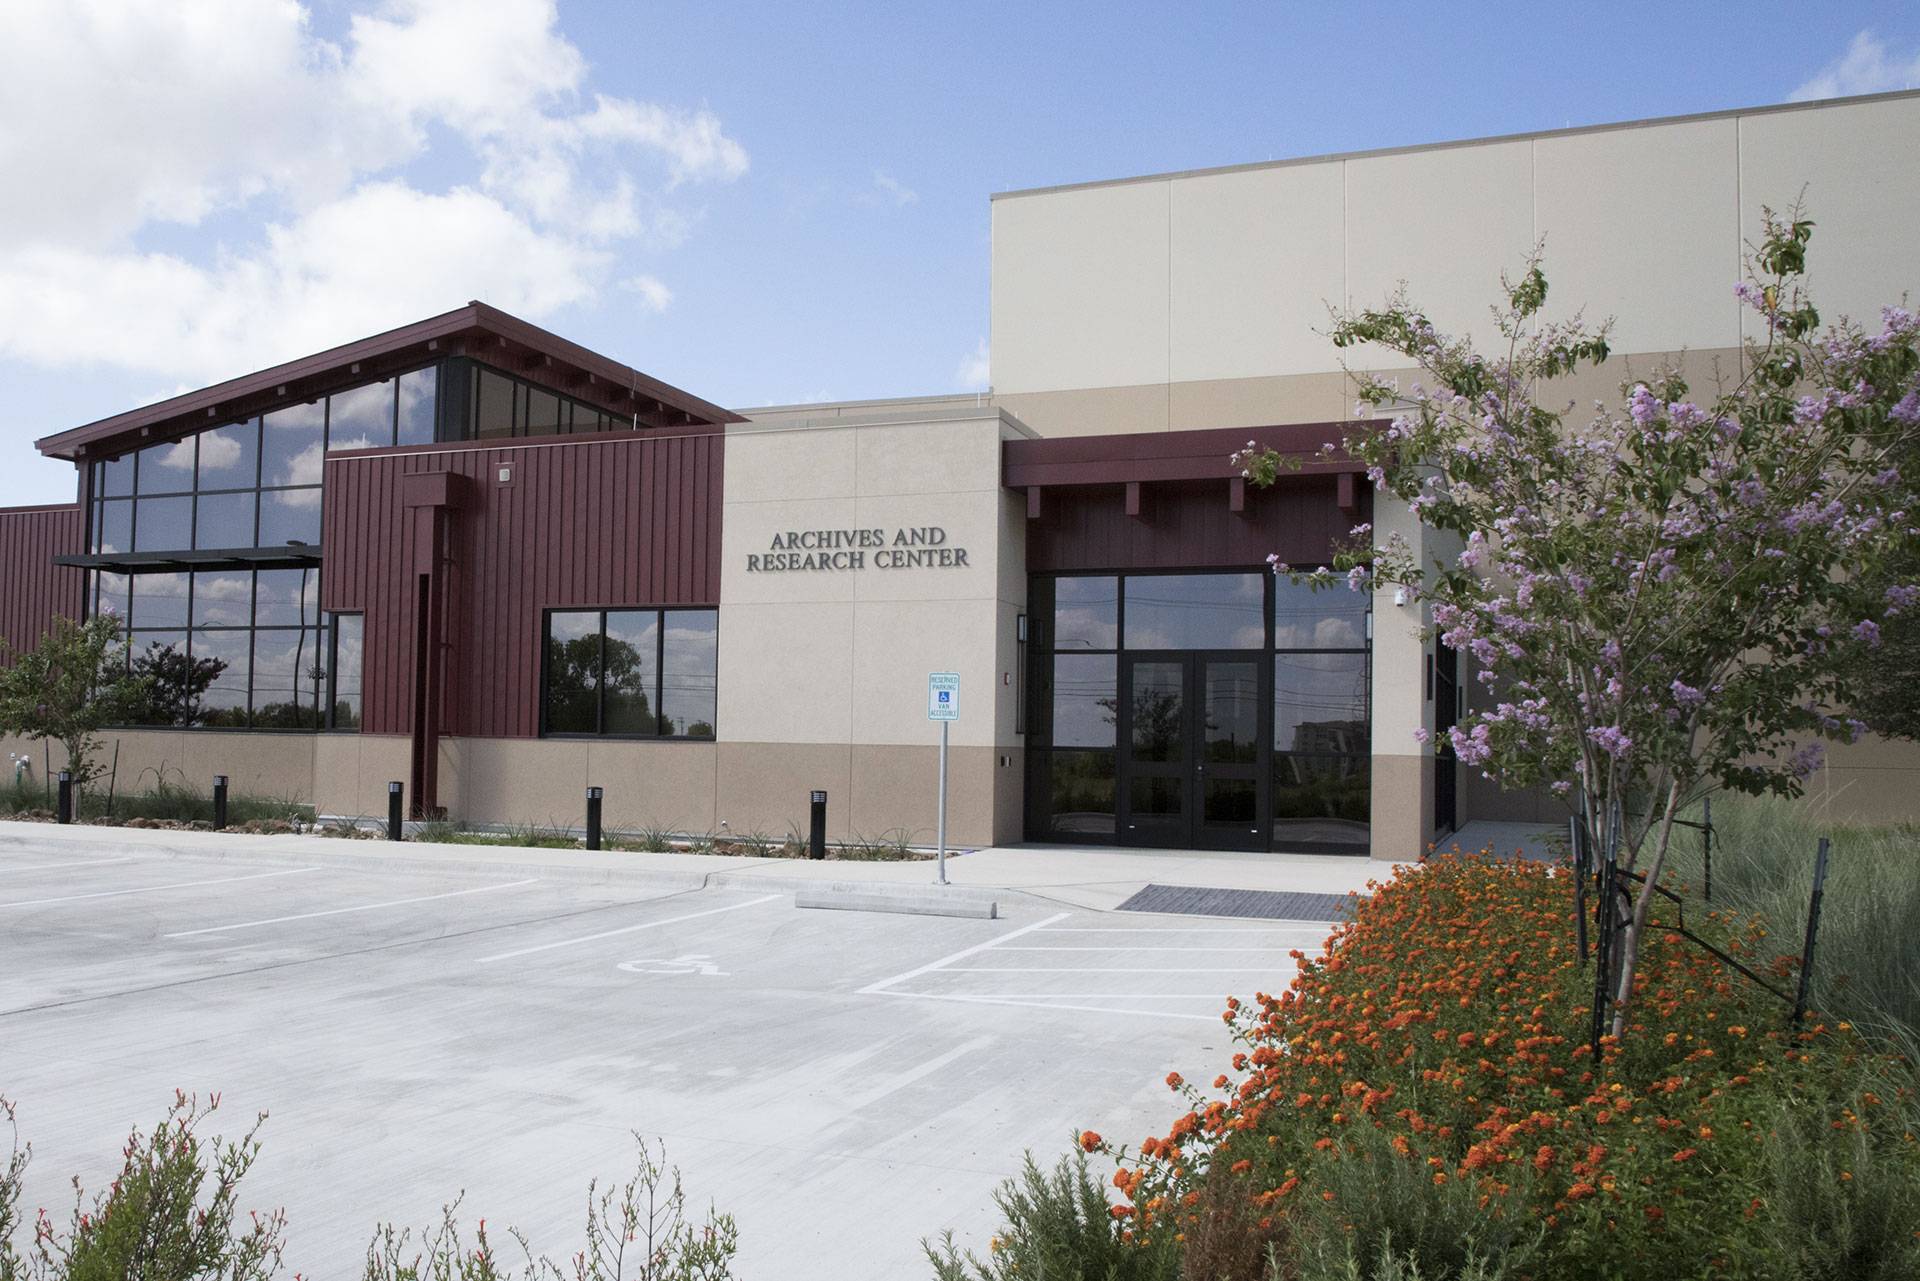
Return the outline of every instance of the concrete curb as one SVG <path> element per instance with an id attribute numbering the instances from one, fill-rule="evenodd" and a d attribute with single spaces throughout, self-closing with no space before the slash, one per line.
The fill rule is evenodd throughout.
<path id="1" fill-rule="evenodd" d="M 975 895 L 950 896 L 939 892 L 875 892 L 869 887 L 826 886 L 802 888 L 794 894 L 795 909 L 821 909 L 899 913 L 904 914 L 998 919 L 998 907 L 995 898 Z"/>

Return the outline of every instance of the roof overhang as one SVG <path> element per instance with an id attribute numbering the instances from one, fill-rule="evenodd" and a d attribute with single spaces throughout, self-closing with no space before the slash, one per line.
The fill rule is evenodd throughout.
<path id="1" fill-rule="evenodd" d="M 483 303 L 474 301 L 453 311 L 36 440 L 43 455 L 72 460 L 106 456 L 311 399 L 371 378 L 383 377 L 449 355 L 468 355 L 621 415 L 636 415 L 644 425 L 656 427 L 714 427 L 744 421 L 739 415 Z"/>
<path id="2" fill-rule="evenodd" d="M 1145 491 L 1156 483 L 1220 481 L 1229 511 L 1246 511 L 1248 482 L 1230 457 L 1250 445 L 1273 450 L 1298 464 L 1278 477 L 1280 486 L 1297 477 L 1329 476 L 1334 479 L 1335 500 L 1343 513 L 1356 514 L 1361 508 L 1357 478 L 1366 468 L 1337 445 L 1354 424 L 1333 422 L 1266 426 L 1008 440 L 1002 444 L 1002 484 L 1026 492 L 1028 519 L 1042 517 L 1046 493 L 1123 486 L 1128 515 L 1140 515 Z"/>

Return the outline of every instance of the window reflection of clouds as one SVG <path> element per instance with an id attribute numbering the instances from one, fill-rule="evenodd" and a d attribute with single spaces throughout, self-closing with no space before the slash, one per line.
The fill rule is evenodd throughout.
<path id="1" fill-rule="evenodd" d="M 1129 575 L 1126 580 L 1126 646 L 1130 649 L 1242 649 L 1263 647 L 1266 639 L 1264 574 Z"/>
<path id="2" fill-rule="evenodd" d="M 268 485 L 318 483 L 324 445 L 325 408 L 321 402 L 288 407 L 263 416 L 261 484 Z"/>
<path id="3" fill-rule="evenodd" d="M 136 576 L 133 584 L 130 626 L 137 628 L 185 628 L 188 620 L 189 579 L 184 573 L 147 573 Z"/>
<path id="4" fill-rule="evenodd" d="M 252 618 L 252 588 L 251 575 L 244 571 L 198 571 L 194 574 L 193 591 L 193 623 L 195 627 L 218 626 L 246 626 Z"/>
<path id="5" fill-rule="evenodd" d="M 1118 580 L 1110 576 L 1096 577 L 1065 577 L 1055 580 L 1054 646 L 1058 650 L 1096 650 L 1118 648 Z"/>

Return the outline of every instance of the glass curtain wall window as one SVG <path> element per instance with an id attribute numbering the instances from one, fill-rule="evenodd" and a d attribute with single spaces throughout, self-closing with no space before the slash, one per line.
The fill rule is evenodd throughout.
<path id="1" fill-rule="evenodd" d="M 547 615 L 543 649 L 542 727 L 544 734 L 713 739 L 717 689 L 717 611 L 709 609 L 613 609 L 551 612 Z"/>
<path id="2" fill-rule="evenodd" d="M 1317 592 L 1284 578 L 1275 578 L 1272 779 L 1273 848 L 1309 852 L 1366 852 L 1370 835 L 1370 594 L 1337 587 Z"/>
<path id="3" fill-rule="evenodd" d="M 610 413 L 559 392 L 478 363 L 470 361 L 450 366 L 465 398 L 465 408 L 457 428 L 460 438 L 483 440 L 607 432 L 631 429 L 633 420 Z"/>
<path id="4" fill-rule="evenodd" d="M 239 550 L 320 544 L 322 462 L 327 451 L 431 443 L 435 437 L 440 367 L 430 366 L 135 451 L 92 464 L 89 550 L 94 553 Z"/>
<path id="5" fill-rule="evenodd" d="M 1208 787 L 1230 796 L 1248 828 L 1268 828 L 1273 849 L 1365 852 L 1369 817 L 1369 596 L 1341 590 L 1315 592 L 1264 571 L 1221 573 L 1040 576 L 1031 582 L 1029 641 L 1032 649 L 1026 711 L 1029 734 L 1028 828 L 1038 838 L 1092 841 L 1154 838 L 1141 816 L 1158 814 L 1154 797 L 1167 790 L 1162 809 L 1206 815 L 1218 796 L 1186 797 L 1178 772 L 1204 760 Z M 1271 731 L 1261 737 L 1270 681 Z M 1120 826 L 1126 813 L 1134 819 L 1132 836 Z M 1204 734 L 1191 721 L 1203 711 Z M 1266 814 L 1251 808 L 1264 795 Z"/>
<path id="6" fill-rule="evenodd" d="M 320 574 L 316 568 L 258 569 L 217 567 L 187 571 L 123 574 L 94 570 L 88 589 L 93 613 L 120 618 L 127 640 L 130 671 L 147 679 L 145 700 L 131 721 L 137 725 L 242 729 L 314 729 L 322 723 L 322 694 L 332 684 L 332 666 L 319 624 Z"/>

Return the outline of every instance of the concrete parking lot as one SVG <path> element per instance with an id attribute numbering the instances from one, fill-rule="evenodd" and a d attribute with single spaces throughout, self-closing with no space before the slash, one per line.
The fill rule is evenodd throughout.
<path id="1" fill-rule="evenodd" d="M 236 1133 L 260 1110 L 271 1114 L 248 1202 L 289 1211 L 289 1268 L 319 1279 L 357 1275 L 376 1221 L 423 1224 L 463 1190 L 467 1216 L 525 1228 L 538 1249 L 571 1250 L 590 1177 L 619 1178 L 631 1169 L 632 1131 L 663 1140 L 695 1199 L 734 1213 L 742 1231 L 741 1276 L 758 1278 L 898 1278 L 928 1275 L 918 1243 L 948 1228 L 978 1247 L 997 1222 L 990 1195 L 1028 1148 L 1050 1160 L 1082 1126 L 1131 1139 L 1162 1129 L 1177 1109 L 1162 1082 L 1169 1069 L 1210 1080 L 1230 1054 L 1222 999 L 1285 985 L 1291 948 L 1316 948 L 1327 926 L 1111 913 L 1003 893 L 1000 920 L 796 910 L 789 885 L 702 888 L 636 876 L 586 876 L 568 864 L 390 863 L 360 850 L 337 858 L 304 841 L 284 855 L 197 853 L 115 837 L 44 839 L 12 824 L 0 839 L 0 1093 L 14 1100 L 34 1154 L 26 1207 L 66 1208 L 73 1173 L 95 1188 L 109 1178 L 126 1130 L 156 1120 L 175 1088 L 222 1092 L 221 1128 Z"/>

